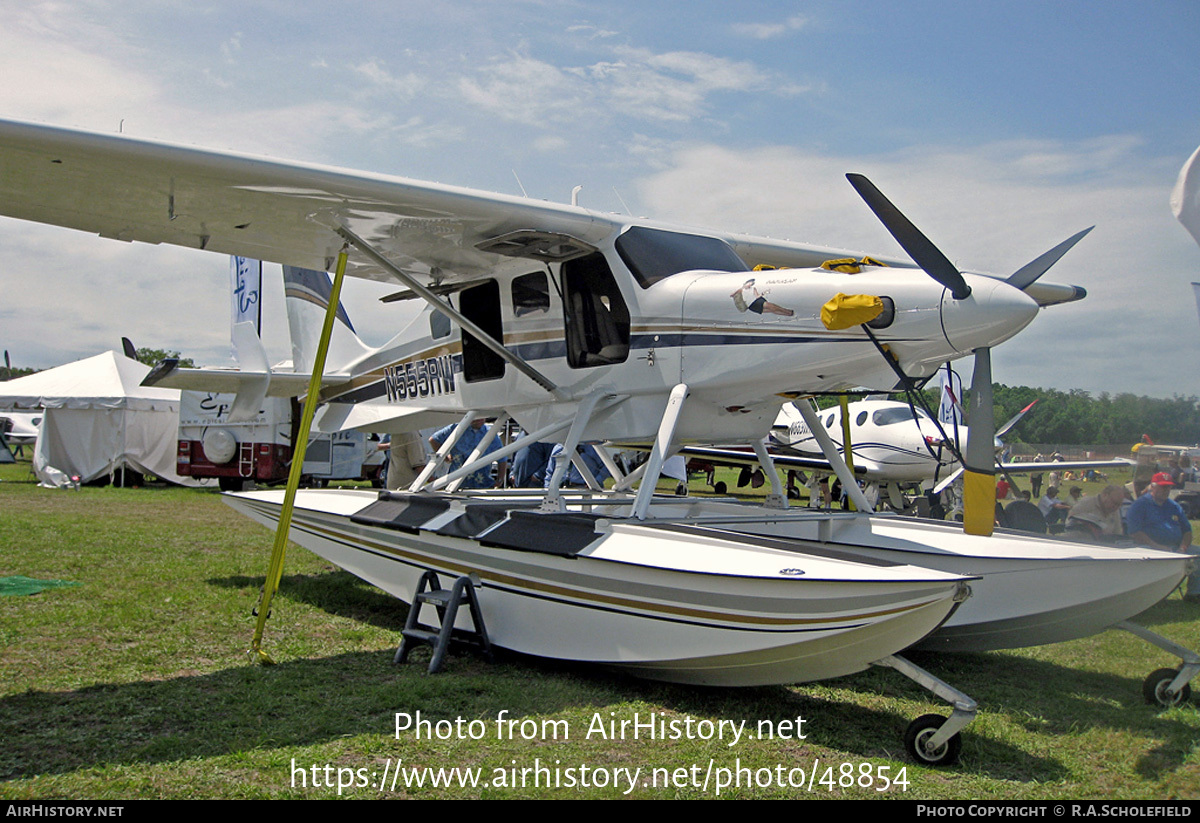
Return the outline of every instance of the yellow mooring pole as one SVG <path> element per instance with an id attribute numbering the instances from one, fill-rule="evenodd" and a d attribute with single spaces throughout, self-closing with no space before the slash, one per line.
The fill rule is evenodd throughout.
<path id="1" fill-rule="evenodd" d="M 273 597 L 281 579 L 295 497 L 299 484 L 312 422 L 319 402 L 319 395 L 328 348 L 337 311 L 347 260 L 347 245 L 344 244 L 339 255 L 322 331 L 312 369 L 312 373 L 303 408 L 301 423 L 293 447 L 292 460 L 284 500 L 280 514 L 273 551 L 257 611 L 257 622 L 249 654 L 266 666 L 275 663 L 262 648 L 262 640 Z"/>
<path id="2" fill-rule="evenodd" d="M 853 478 L 854 468 L 851 437 L 851 427 L 848 412 L 848 397 L 844 394 L 839 394 L 839 401 L 843 438 L 843 456 Z M 847 492 L 847 501 L 850 511 L 858 511 L 852 499 Z"/>

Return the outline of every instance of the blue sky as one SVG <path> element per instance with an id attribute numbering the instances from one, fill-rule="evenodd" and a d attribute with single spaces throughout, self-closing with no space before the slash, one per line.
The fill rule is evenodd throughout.
<path id="1" fill-rule="evenodd" d="M 1087 287 L 1087 301 L 1044 311 L 1030 328 L 995 352 L 998 382 L 1161 396 L 1200 394 L 1200 328 L 1188 282 L 1200 279 L 1200 251 L 1169 213 L 1167 198 L 1182 163 L 1200 143 L 1200 4 L 1087 2 L 837 2 L 779 3 L 483 2 L 302 4 L 277 2 L 5 2 L 0 42 L 0 116 L 362 169 L 517 194 L 565 202 L 576 184 L 584 206 L 891 255 L 902 254 L 844 180 L 845 171 L 865 172 L 963 268 L 1007 273 L 1086 225 L 1098 227 L 1046 277 Z M 219 363 L 228 353 L 226 258 L 191 251 L 122 244 L 50 227 L 0 220 L 5 301 L 0 306 L 0 337 L 16 363 L 46 367 L 114 346 L 123 333 L 142 346 L 179 349 L 203 362 Z M 367 341 L 379 345 L 399 326 L 394 307 L 379 306 L 380 286 L 353 283 L 345 299 Z M 275 327 L 267 340 L 278 357 L 287 355 Z"/>

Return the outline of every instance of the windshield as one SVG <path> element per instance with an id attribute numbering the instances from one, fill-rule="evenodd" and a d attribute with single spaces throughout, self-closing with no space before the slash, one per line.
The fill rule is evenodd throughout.
<path id="1" fill-rule="evenodd" d="M 683 271 L 708 270 L 731 272 L 743 272 L 749 269 L 726 242 L 715 238 L 633 226 L 618 238 L 615 245 L 619 255 L 644 289 L 661 280 Z"/>
<path id="2" fill-rule="evenodd" d="M 916 419 L 912 409 L 904 407 L 895 407 L 875 411 L 872 416 L 873 423 L 878 426 L 884 426 L 904 422 L 910 422 L 914 420 L 928 420 L 928 416 L 921 410 L 916 410 Z"/>

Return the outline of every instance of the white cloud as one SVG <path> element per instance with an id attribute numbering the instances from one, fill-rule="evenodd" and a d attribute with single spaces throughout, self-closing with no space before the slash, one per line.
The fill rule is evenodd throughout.
<path id="1" fill-rule="evenodd" d="M 506 59 L 494 61 L 483 70 L 483 77 L 477 79 L 464 77 L 458 80 L 458 89 L 467 101 L 505 119 L 535 125 L 551 122 L 570 122 L 578 118 L 586 97 L 586 87 L 575 78 L 550 63 L 521 55 L 514 55 Z"/>
<path id="2" fill-rule="evenodd" d="M 355 72 L 370 83 L 374 90 L 387 92 L 398 95 L 404 99 L 410 98 L 426 85 L 424 79 L 413 72 L 407 72 L 401 75 L 395 75 L 389 72 L 382 61 L 376 60 L 371 60 L 353 67 Z"/>
<path id="3" fill-rule="evenodd" d="M 604 29 L 588 24 L 579 24 L 566 27 L 568 32 L 574 34 L 585 34 L 590 39 L 604 39 L 618 36 L 619 32 L 612 30 Z"/>
<path id="4" fill-rule="evenodd" d="M 809 19 L 801 15 L 795 15 L 781 22 L 773 23 L 737 23 L 732 26 L 733 31 L 739 35 L 761 40 L 774 39 L 802 29 L 810 23 Z"/>
<path id="5" fill-rule="evenodd" d="M 677 51 L 656 54 L 648 50 L 625 47 L 615 51 L 622 61 L 589 67 L 590 75 L 607 80 L 607 93 L 620 111 L 653 120 L 687 121 L 705 114 L 709 97 L 716 92 L 762 90 L 770 89 L 770 76 L 749 63 L 731 60 L 704 53 Z"/>
<path id="6" fill-rule="evenodd" d="M 557 135 L 544 135 L 534 140 L 534 146 L 538 151 L 547 152 L 561 151 L 568 146 L 568 141 L 562 137 Z"/>
<path id="7" fill-rule="evenodd" d="M 125 54 L 125 44 L 104 29 L 90 26 L 71 15 L 70 10 L 52 2 L 5 10 L 5 24 L 0 29 L 0 74 L 4 79 L 0 92 L 0 108 L 6 116 L 116 130 L 120 112 L 129 112 L 156 99 L 160 87 L 151 79 L 122 65 L 110 55 Z"/>
<path id="8" fill-rule="evenodd" d="M 708 114 L 711 96 L 719 92 L 742 91 L 794 94 L 804 90 L 800 85 L 783 82 L 748 62 L 732 60 L 701 52 L 675 51 L 657 53 L 647 49 L 622 46 L 611 49 L 612 58 L 578 66 L 561 67 L 521 54 L 494 61 L 480 71 L 481 77 L 459 79 L 458 88 L 468 102 L 505 119 L 535 125 L 551 122 L 593 122 L 629 119 L 677 123 L 684 123 Z"/>
<path id="9" fill-rule="evenodd" d="M 242 45 L 241 41 L 243 36 L 241 32 L 236 32 L 219 46 L 223 58 L 226 62 L 231 64 L 235 62 L 241 51 Z"/>

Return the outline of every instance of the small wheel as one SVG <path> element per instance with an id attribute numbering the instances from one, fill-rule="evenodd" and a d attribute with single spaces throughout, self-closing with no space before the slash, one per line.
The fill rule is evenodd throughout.
<path id="1" fill-rule="evenodd" d="M 936 714 L 928 714 L 917 718 L 907 728 L 904 738 L 905 747 L 910 757 L 919 763 L 937 766 L 946 765 L 957 762 L 962 746 L 961 736 L 957 733 L 935 750 L 929 750 L 926 743 L 948 719 Z"/>
<path id="2" fill-rule="evenodd" d="M 1165 707 L 1173 707 L 1189 701 L 1191 692 L 1190 685 L 1185 683 L 1178 692 L 1169 692 L 1169 686 L 1178 674 L 1176 669 L 1164 668 L 1152 672 L 1145 680 L 1143 684 L 1143 696 L 1149 704 L 1158 704 Z"/>

